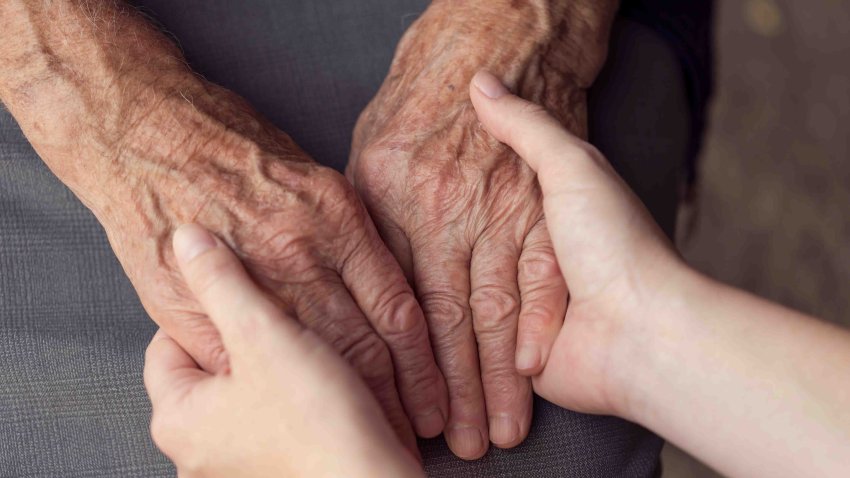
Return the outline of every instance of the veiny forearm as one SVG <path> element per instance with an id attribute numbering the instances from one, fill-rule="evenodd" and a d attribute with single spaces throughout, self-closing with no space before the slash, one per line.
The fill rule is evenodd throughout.
<path id="1" fill-rule="evenodd" d="M 544 105 L 574 132 L 585 136 L 586 130 L 585 91 L 592 84 L 605 61 L 611 25 L 619 3 L 615 0 L 478 0 L 462 1 L 436 0 L 402 39 L 388 82 L 398 78 L 397 89 L 411 88 L 411 82 L 434 91 L 429 108 L 444 109 L 447 104 L 465 104 L 468 100 L 466 86 L 477 70 L 486 69 L 494 73 L 522 96 Z"/>
<path id="2" fill-rule="evenodd" d="M 0 3 L 0 29 L 6 33 L 0 47 L 0 96 L 46 164 L 104 221 L 116 206 L 123 221 L 133 221 L 151 229 L 167 214 L 181 212 L 180 220 L 191 218 L 202 205 L 189 205 L 176 198 L 193 178 L 171 173 L 192 161 L 216 161 L 246 155 L 261 149 L 284 155 L 297 149 L 291 141 L 253 113 L 249 106 L 233 94 L 200 79 L 190 71 L 177 47 L 131 7 L 117 0 L 55 0 L 51 1 L 5 0 Z"/>
<path id="3" fill-rule="evenodd" d="M 52 161 L 57 156 L 65 156 L 70 148 L 75 151 L 83 140 L 89 145 L 106 148 L 119 144 L 124 136 L 152 110 L 157 97 L 167 90 L 176 91 L 189 73 L 177 48 L 128 6 L 113 0 L 90 1 L 74 0 L 59 0 L 48 2 L 21 0 L 5 0 L 0 7 L 0 27 L 6 33 L 0 49 L 0 62 L 5 66 L 0 73 L 0 97 L 16 118 L 32 143 L 55 170 L 61 172 L 75 165 Z"/>
<path id="4" fill-rule="evenodd" d="M 493 64 L 506 57 L 513 57 L 536 50 L 546 62 L 535 66 L 571 77 L 578 87 L 587 88 L 592 83 L 605 61 L 611 26 L 619 4 L 619 0 L 475 0 L 460 2 L 449 0 L 435 0 L 430 8 L 435 16 L 440 18 L 455 42 L 480 48 L 482 57 L 491 56 Z"/>
<path id="5" fill-rule="evenodd" d="M 690 280 L 681 299 L 668 302 L 651 330 L 653 338 L 645 349 L 649 359 L 635 377 L 636 392 L 630 416 L 729 476 L 846 476 L 850 469 L 850 336 L 846 331 L 701 277 Z"/>

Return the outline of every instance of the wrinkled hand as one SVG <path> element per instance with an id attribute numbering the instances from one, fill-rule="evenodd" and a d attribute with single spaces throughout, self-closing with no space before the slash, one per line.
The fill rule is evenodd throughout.
<path id="1" fill-rule="evenodd" d="M 394 428 L 412 450 L 416 445 L 407 415 L 421 436 L 439 435 L 447 406 L 443 378 L 435 365 L 422 312 L 396 261 L 382 243 L 366 211 L 345 177 L 312 161 L 287 136 L 258 117 L 236 95 L 207 84 L 204 91 L 193 91 L 193 105 L 180 98 L 163 102 L 147 119 L 143 130 L 152 136 L 137 139 L 142 146 L 124 148 L 121 158 L 124 170 L 118 175 L 126 184 L 111 201 L 92 206 L 106 227 L 109 239 L 151 317 L 208 371 L 221 371 L 227 364 L 226 352 L 214 326 L 182 281 L 170 247 L 170 237 L 179 224 L 192 221 L 207 227 L 235 249 L 259 284 L 274 295 L 279 305 L 331 344 L 361 374 L 380 402 Z M 179 142 L 167 135 L 176 128 L 189 138 Z M 198 114 L 204 107 L 210 114 Z"/>
<path id="2" fill-rule="evenodd" d="M 324 341 L 284 313 L 250 278 L 236 256 L 220 241 L 195 224 L 179 228 L 174 238 L 174 250 L 187 284 L 221 334 L 230 359 L 229 372 L 214 374 L 201 370 L 192 358 L 172 339 L 160 330 L 147 349 L 144 380 L 153 405 L 151 433 L 157 445 L 176 465 L 180 477 L 379 477 L 404 477 L 423 476 L 414 458 L 404 450 L 388 425 L 376 401 L 356 375 Z"/>
<path id="3" fill-rule="evenodd" d="M 11 39 L 0 44 L 0 97 L 46 164 L 98 217 L 150 316 L 208 371 L 221 371 L 228 363 L 217 332 L 183 283 L 168 243 L 177 224 L 199 222 L 227 242 L 244 259 L 250 273 L 284 308 L 334 346 L 362 374 L 408 447 L 415 445 L 405 410 L 422 436 L 439 435 L 447 412 L 446 387 L 433 359 L 423 315 L 397 263 L 383 245 L 361 202 L 343 176 L 313 162 L 289 137 L 260 117 L 242 98 L 197 77 L 170 39 L 124 2 L 82 2 L 75 0 L 38 1 L 0 1 L 0 27 Z"/>
<path id="4" fill-rule="evenodd" d="M 518 156 L 486 134 L 476 118 L 467 93 L 468 80 L 482 64 L 491 64 L 533 96 L 547 99 L 578 131 L 584 131 L 584 91 L 568 83 L 543 57 L 532 32 L 500 50 L 491 45 L 472 47 L 450 34 L 458 15 L 440 13 L 437 7 L 455 7 L 444 1 L 428 10 L 403 38 L 388 78 L 357 124 L 347 174 L 365 203 L 382 236 L 411 281 L 426 316 L 437 361 L 447 381 L 451 407 L 445 436 L 454 453 L 467 460 L 484 455 L 489 441 L 502 448 L 519 444 L 529 432 L 532 401 L 531 382 L 521 374 L 537 373 L 549 354 L 539 337 L 556 335 L 567 307 L 567 292 L 548 237 L 541 198 L 535 175 Z M 462 24 L 470 38 L 482 37 L 475 29 L 499 29 L 472 19 Z M 523 22 L 507 20 L 515 28 Z"/>

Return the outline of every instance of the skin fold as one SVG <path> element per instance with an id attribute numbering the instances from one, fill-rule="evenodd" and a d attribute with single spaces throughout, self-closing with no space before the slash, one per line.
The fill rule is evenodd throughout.
<path id="1" fill-rule="evenodd" d="M 576 134 L 586 136 L 586 92 L 604 63 L 609 31 L 618 2 L 580 1 L 496 1 L 435 1 L 402 38 L 386 81 L 357 122 L 347 174 L 367 207 L 381 235 L 411 282 L 427 319 L 436 358 L 449 386 L 450 407 L 446 435 L 450 448 L 461 458 L 473 459 L 485 454 L 489 441 L 500 447 L 514 447 L 527 436 L 531 421 L 532 387 L 526 375 L 539 371 L 549 352 L 540 336 L 555 336 L 563 319 L 568 295 L 547 233 L 541 196 L 534 173 L 518 156 L 485 133 L 475 115 L 465 85 L 482 66 L 495 72 L 524 97 L 542 103 Z"/>

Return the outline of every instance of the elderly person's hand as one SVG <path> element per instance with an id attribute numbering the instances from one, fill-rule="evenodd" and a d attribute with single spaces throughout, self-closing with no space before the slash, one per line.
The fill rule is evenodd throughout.
<path id="1" fill-rule="evenodd" d="M 422 312 L 398 264 L 382 242 L 357 194 L 343 176 L 314 162 L 291 139 L 253 111 L 241 98 L 194 75 L 171 42 L 122 2 L 42 2 L 0 1 L 0 22 L 9 39 L 0 49 L 0 96 L 46 163 L 96 215 L 150 316 L 206 370 L 216 372 L 227 368 L 227 358 L 217 331 L 181 279 L 169 242 L 175 227 L 188 221 L 205 225 L 236 250 L 257 282 L 274 296 L 282 307 L 332 345 L 363 377 L 407 447 L 416 448 L 408 416 L 421 436 L 435 436 L 442 431 L 447 408 L 446 388 L 433 356 Z"/>
<path id="2" fill-rule="evenodd" d="M 155 442 L 175 464 L 181 477 L 392 477 L 423 476 L 414 457 L 402 447 L 375 400 L 356 374 L 321 338 L 289 316 L 253 282 L 239 260 L 225 244 L 197 225 L 186 225 L 174 234 L 174 252 L 189 288 L 220 333 L 229 357 L 229 369 L 215 374 L 203 371 L 180 345 L 160 330 L 149 345 L 146 356 L 145 381 L 153 406 L 151 430 Z"/>
<path id="3" fill-rule="evenodd" d="M 474 73 L 484 65 L 499 72 L 528 97 L 542 101 L 559 114 L 561 121 L 579 134 L 586 132 L 585 92 L 603 63 L 608 29 L 617 2 L 481 1 L 458 2 L 437 0 L 408 32 L 401 42 L 387 80 L 357 124 L 348 172 L 384 239 L 411 281 L 428 320 L 435 355 L 449 386 L 450 408 L 446 436 L 450 447 L 460 458 L 479 458 L 487 449 L 488 441 L 505 448 L 522 442 L 530 427 L 532 397 L 530 381 L 522 375 L 538 372 L 549 353 L 537 336 L 553 336 L 560 327 L 567 304 L 567 293 L 546 230 L 540 192 L 533 172 L 517 156 L 481 130 L 468 98 L 467 86 Z"/>

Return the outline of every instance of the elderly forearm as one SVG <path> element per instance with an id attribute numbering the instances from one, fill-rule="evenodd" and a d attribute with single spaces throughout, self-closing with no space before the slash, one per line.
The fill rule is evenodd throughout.
<path id="1" fill-rule="evenodd" d="M 179 186 L 169 184 L 170 172 L 192 158 L 220 156 L 222 146 L 242 145 L 245 136 L 264 137 L 265 123 L 253 115 L 249 106 L 232 94 L 206 82 L 191 72 L 177 47 L 131 7 L 116 0 L 55 0 L 51 1 L 3 0 L 0 4 L 0 27 L 6 34 L 0 48 L 0 97 L 46 164 L 103 220 L 115 205 L 147 201 L 152 215 L 170 198 L 156 197 L 148 190 L 155 184 L 164 193 L 181 190 Z"/>
<path id="2" fill-rule="evenodd" d="M 129 124 L 138 124 L 158 90 L 173 89 L 187 78 L 189 72 L 177 48 L 128 6 L 113 0 L 90 1 L 74 0 L 58 0 L 49 2 L 22 0 L 4 0 L 0 6 L 0 26 L 6 34 L 0 49 L 0 97 L 16 118 L 29 139 L 49 164 L 55 156 L 64 156 L 70 146 L 75 148 L 83 137 L 90 143 L 94 141 L 101 146 L 119 143 Z"/>
<path id="3" fill-rule="evenodd" d="M 487 46 L 490 51 L 530 48 L 537 49 L 546 62 L 534 66 L 571 78 L 579 87 L 586 88 L 593 82 L 605 60 L 611 25 L 620 0 L 479 0 L 460 2 L 449 0 L 435 0 L 434 7 L 449 8 L 472 29 L 478 27 L 472 40 L 490 40 Z"/>
<path id="4" fill-rule="evenodd" d="M 593 83 L 605 61 L 611 24 L 619 4 L 617 0 L 436 0 L 408 32 L 399 47 L 390 77 L 399 76 L 411 81 L 433 78 L 432 87 L 443 89 L 443 98 L 433 100 L 443 103 L 468 102 L 465 86 L 477 70 L 486 69 L 496 74 L 523 97 L 543 104 L 576 134 L 586 135 L 585 91 Z"/>

